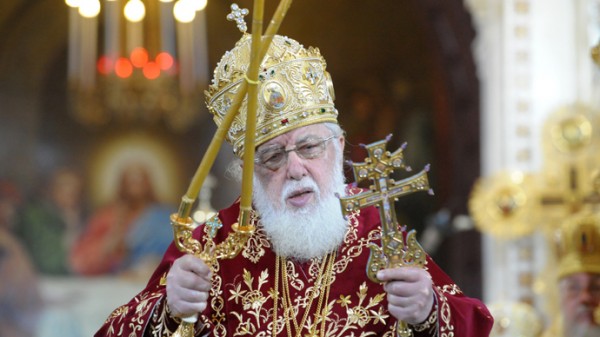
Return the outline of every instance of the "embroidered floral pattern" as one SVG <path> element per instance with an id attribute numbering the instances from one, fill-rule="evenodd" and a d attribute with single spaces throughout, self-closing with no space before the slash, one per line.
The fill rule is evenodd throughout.
<path id="1" fill-rule="evenodd" d="M 256 212 L 252 211 L 250 215 L 250 222 L 256 227 L 254 234 L 249 238 L 245 247 L 242 252 L 242 256 L 248 259 L 254 263 L 258 263 L 259 259 L 264 256 L 265 252 L 265 248 L 270 248 L 271 246 L 269 241 L 261 226 L 258 226 L 258 216 Z"/>
<path id="2" fill-rule="evenodd" d="M 274 263 L 265 263 L 262 259 L 270 245 L 262 228 L 259 224 L 243 250 L 242 256 L 255 264 L 264 263 L 265 267 L 257 274 L 244 268 L 242 275 L 234 279 L 231 283 L 221 284 L 222 280 L 218 274 L 213 277 L 220 281 L 214 282 L 210 294 L 212 298 L 210 305 L 213 313 L 211 319 L 215 336 L 271 336 L 273 327 L 273 312 L 274 300 L 277 295 L 281 301 L 281 294 L 277 294 L 273 282 Z M 389 321 L 390 317 L 385 307 L 385 293 L 381 288 L 377 291 L 369 290 L 367 283 L 363 282 L 356 293 L 343 295 L 329 301 L 325 308 L 326 317 L 325 336 L 375 336 L 385 329 L 385 335 L 393 336 L 393 325 Z M 294 261 L 287 261 L 285 268 L 288 276 L 288 283 L 295 292 L 292 311 L 297 314 L 303 312 L 311 298 L 319 296 L 315 290 L 315 283 L 318 276 L 322 259 L 312 259 L 307 267 L 306 275 Z M 360 212 L 349 215 L 349 229 L 334 265 L 331 281 L 334 288 L 336 277 L 347 271 L 353 260 L 363 254 L 365 247 L 379 237 L 379 230 L 373 230 L 365 237 L 358 238 L 359 218 Z M 317 332 L 323 323 L 317 314 L 316 322 L 311 314 L 305 325 L 309 330 L 317 325 Z M 283 316 L 281 312 L 277 316 L 278 333 L 284 328 Z M 381 326 L 378 333 L 364 329 L 368 324 Z M 228 327 L 235 327 L 233 331 L 227 331 Z M 231 322 L 226 323 L 225 318 Z"/>
<path id="3" fill-rule="evenodd" d="M 239 336 L 254 335 L 258 328 L 267 322 L 271 317 L 265 304 L 267 300 L 272 298 L 272 292 L 263 287 L 267 282 L 269 275 L 267 270 L 264 270 L 256 280 L 256 284 L 254 279 L 248 270 L 244 270 L 243 277 L 243 282 L 235 284 L 233 289 L 229 291 L 230 295 L 227 300 L 232 301 L 236 304 L 242 304 L 244 312 L 231 312 L 232 315 L 238 319 L 239 323 L 234 335 Z"/>
<path id="4" fill-rule="evenodd" d="M 141 335 L 148 322 L 151 311 L 157 303 L 157 298 L 161 297 L 163 293 L 147 291 L 137 295 L 130 304 L 119 307 L 111 313 L 105 323 L 108 325 L 107 336 L 123 336 L 123 330 L 131 331 L 128 336 L 134 336 Z M 127 325 L 125 318 L 131 309 L 136 313 L 132 320 L 131 319 Z"/>
<path id="5" fill-rule="evenodd" d="M 221 261 L 216 261 L 213 266 L 213 276 L 209 299 L 208 315 L 199 315 L 203 328 L 196 332 L 196 336 L 251 336 L 264 337 L 286 334 L 286 325 L 281 302 L 279 302 L 278 312 L 274 314 L 275 299 L 282 300 L 282 295 L 275 286 L 274 279 L 276 263 L 268 239 L 257 218 L 256 213 L 252 212 L 251 221 L 257 226 L 235 263 L 242 272 L 232 278 Z M 380 241 L 381 231 L 377 228 L 361 233 L 363 217 L 360 210 L 347 216 L 349 228 L 333 264 L 330 281 L 331 297 L 325 297 L 322 315 L 311 313 L 302 325 L 300 334 L 304 336 L 308 331 L 321 336 L 367 337 L 372 336 L 395 337 L 395 320 L 387 310 L 386 295 L 381 286 L 368 281 L 362 282 L 358 288 L 340 289 L 347 277 L 359 277 L 362 281 L 368 244 Z M 146 326 L 150 326 L 147 332 L 154 337 L 168 337 L 172 335 L 178 324 L 167 312 L 164 300 L 164 283 L 150 291 L 143 292 L 127 305 L 117 308 L 106 321 L 108 337 L 130 337 L 142 335 Z M 313 259 L 305 263 L 287 260 L 285 266 L 289 288 L 293 294 L 289 312 L 298 318 L 302 316 L 311 299 L 317 299 L 322 288 L 317 285 L 323 259 Z M 437 306 L 425 323 L 414 327 L 416 333 L 423 331 L 433 336 L 454 337 L 456 332 L 452 322 L 450 305 L 447 297 L 463 293 L 455 284 L 435 285 Z M 204 228 L 201 240 L 205 242 L 220 228 L 221 219 L 216 217 L 212 219 L 214 232 Z M 272 332 L 274 324 L 278 331 Z M 359 273 L 356 268 L 361 265 Z"/>
<path id="6" fill-rule="evenodd" d="M 336 323 L 331 325 L 326 334 L 328 336 L 332 335 L 341 336 L 345 336 L 348 332 L 356 329 L 359 327 L 365 327 L 370 321 L 374 324 L 381 324 L 385 325 L 389 316 L 383 306 L 380 305 L 385 297 L 385 293 L 380 293 L 370 298 L 366 304 L 368 286 L 363 281 L 356 295 L 356 302 L 353 306 L 352 296 L 348 295 L 343 295 L 335 302 L 345 309 L 348 318 L 339 318 L 331 321 Z M 364 336 L 371 335 L 369 333 L 360 335 Z"/>

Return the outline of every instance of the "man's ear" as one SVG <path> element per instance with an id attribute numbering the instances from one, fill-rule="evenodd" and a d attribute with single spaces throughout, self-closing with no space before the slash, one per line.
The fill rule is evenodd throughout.
<path id="1" fill-rule="evenodd" d="M 344 153 L 345 142 L 345 138 L 342 134 L 338 139 L 338 140 L 340 143 L 341 152 Z"/>

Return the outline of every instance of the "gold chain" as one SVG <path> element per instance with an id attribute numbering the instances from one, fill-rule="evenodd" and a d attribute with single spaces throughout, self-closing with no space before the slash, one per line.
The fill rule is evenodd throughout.
<path id="1" fill-rule="evenodd" d="M 291 299 L 289 289 L 287 269 L 287 262 L 285 258 L 277 257 L 275 275 L 275 284 L 273 318 L 273 326 L 272 335 L 276 337 L 277 331 L 277 318 L 279 290 L 279 280 L 280 268 L 283 268 L 282 279 L 283 307 L 284 319 L 288 337 L 299 337 L 308 317 L 314 298 L 314 293 L 318 288 L 319 294 L 319 298 L 315 312 L 315 320 L 310 332 L 310 336 L 316 336 L 317 330 L 316 330 L 318 318 L 321 318 L 321 328 L 320 335 L 324 337 L 326 318 L 325 320 L 327 306 L 323 307 L 323 303 L 327 303 L 330 292 L 333 268 L 336 255 L 334 252 L 327 255 L 322 262 L 317 279 L 315 281 L 315 285 L 309 295 L 310 299 L 309 303 L 305 306 L 305 311 L 300 323 L 298 324 Z M 292 335 L 290 321 L 292 321 L 295 329 L 295 335 Z"/>
<path id="2" fill-rule="evenodd" d="M 273 314 L 272 335 L 272 337 L 275 337 L 277 334 L 277 323 L 278 315 L 277 311 L 278 307 L 279 291 L 278 280 L 279 282 L 279 258 L 278 256 L 275 268 L 275 281 L 273 294 L 274 298 Z"/>
<path id="3" fill-rule="evenodd" d="M 290 295 L 288 280 L 287 267 L 285 267 L 287 263 L 285 258 L 282 259 L 282 267 L 284 267 L 284 272 L 282 277 L 283 283 L 284 302 L 286 309 L 284 313 L 288 318 L 291 316 L 291 320 L 294 324 L 296 334 L 294 335 L 298 337 L 308 317 L 308 314 L 312 306 L 314 299 L 314 293 L 319 289 L 319 299 L 316 312 L 318 314 L 321 306 L 324 293 L 323 284 L 323 273 L 329 256 L 326 256 L 323 260 L 320 267 L 318 276 L 311 292 L 306 296 L 310 296 L 310 302 L 306 305 L 304 315 L 299 326 L 294 313 L 293 315 L 294 310 Z M 289 326 L 290 319 L 285 319 Z M 288 336 L 292 336 L 289 333 L 288 331 Z"/>

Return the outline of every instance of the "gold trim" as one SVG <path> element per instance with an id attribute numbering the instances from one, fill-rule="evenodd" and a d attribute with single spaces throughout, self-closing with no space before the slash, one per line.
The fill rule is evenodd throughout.
<path id="1" fill-rule="evenodd" d="M 336 257 L 336 252 L 332 252 L 323 258 L 318 274 L 313 287 L 307 290 L 307 294 L 310 298 L 304 309 L 304 313 L 299 325 L 296 316 L 296 312 L 291 298 L 288 281 L 287 264 L 287 260 L 285 257 L 277 256 L 275 268 L 275 284 L 274 297 L 273 320 L 273 328 L 272 332 L 273 336 L 277 336 L 277 323 L 279 291 L 279 278 L 281 273 L 283 300 L 282 298 L 284 320 L 288 337 L 302 337 L 301 333 L 307 321 L 316 293 L 320 294 L 315 310 L 313 323 L 307 336 L 325 336 L 325 326 L 327 314 L 327 306 L 323 307 L 323 303 L 327 303 L 329 297 L 333 276 L 333 268 Z M 295 334 L 292 334 L 292 330 L 290 320 L 294 326 Z M 317 328 L 319 321 L 321 323 L 319 331 Z M 283 272 L 279 271 L 283 268 Z"/>

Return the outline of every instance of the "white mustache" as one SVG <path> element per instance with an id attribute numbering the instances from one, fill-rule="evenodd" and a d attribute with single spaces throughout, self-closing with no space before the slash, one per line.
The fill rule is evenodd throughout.
<path id="1" fill-rule="evenodd" d="M 319 189 L 316 183 L 311 177 L 305 177 L 301 180 L 287 181 L 286 182 L 283 188 L 282 195 L 282 201 L 285 205 L 285 200 L 291 196 L 301 191 L 305 190 L 309 190 L 312 192 L 316 193 L 317 201 L 320 196 Z"/>

